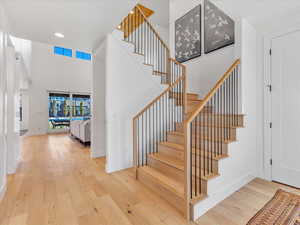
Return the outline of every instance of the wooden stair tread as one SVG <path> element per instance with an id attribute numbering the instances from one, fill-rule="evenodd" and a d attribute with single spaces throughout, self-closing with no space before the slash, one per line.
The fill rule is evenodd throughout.
<path id="1" fill-rule="evenodd" d="M 202 123 L 198 122 L 198 126 L 199 125 L 203 127 L 207 127 L 222 128 L 229 128 L 227 129 L 234 128 L 245 128 L 245 126 L 234 125 L 230 125 L 216 124 Z M 183 123 L 176 123 L 179 125 L 183 126 Z"/>
<path id="2" fill-rule="evenodd" d="M 165 72 L 155 71 L 154 69 L 153 74 L 157 75 L 158 74 L 166 75 L 169 74 Z"/>
<path id="3" fill-rule="evenodd" d="M 230 157 L 229 156 L 228 154 L 223 154 L 217 155 L 217 156 L 208 151 L 200 150 L 198 148 L 197 153 L 198 156 L 200 152 L 201 156 L 208 158 L 212 158 L 214 160 L 220 160 L 226 158 Z M 194 148 L 192 150 L 194 155 L 195 153 L 196 155 L 196 148 Z"/>
<path id="4" fill-rule="evenodd" d="M 205 137 L 201 137 L 205 140 L 211 141 L 220 142 L 227 144 L 233 142 L 237 141 L 236 140 L 230 139 L 224 140 L 220 138 L 213 137 L 209 137 L 203 136 Z M 183 132 L 175 131 L 171 131 L 173 132 L 168 132 L 168 134 L 173 135 L 184 136 L 184 133 Z"/>
<path id="5" fill-rule="evenodd" d="M 233 116 L 239 117 L 243 117 L 246 115 L 242 114 L 224 114 L 220 113 L 208 112 L 202 112 L 201 114 L 206 116 L 206 114 L 209 115 L 219 116 L 219 117 L 224 116 L 235 117 Z M 212 107 L 214 106 L 209 106 Z"/>
<path id="6" fill-rule="evenodd" d="M 211 172 L 209 173 L 202 168 L 201 169 L 201 179 L 204 180 L 208 181 L 217 177 L 221 175 L 220 174 L 215 172 Z M 191 178 L 194 178 L 195 174 L 195 168 L 197 171 L 197 176 L 198 178 L 200 174 L 199 170 L 200 170 L 198 166 L 197 168 L 194 166 L 192 166 L 192 171 L 193 177 Z"/>
<path id="7" fill-rule="evenodd" d="M 202 102 L 203 100 L 198 98 L 198 94 L 188 93 L 187 94 L 187 101 L 194 102 Z M 176 93 L 175 91 L 174 93 Z"/>
<path id="8" fill-rule="evenodd" d="M 197 105 L 202 103 L 202 100 L 198 99 L 188 99 L 187 101 L 187 105 L 192 106 L 197 106 Z"/>
<path id="9" fill-rule="evenodd" d="M 148 156 L 152 158 L 160 161 L 180 170 L 184 171 L 184 162 L 183 160 L 179 160 L 159 153 L 155 153 Z M 210 180 L 220 175 L 218 173 L 210 172 L 209 174 L 201 168 L 201 178 L 204 180 Z M 193 166 L 192 173 L 195 174 L 195 166 Z M 198 168 L 197 167 L 198 175 L 200 169 Z M 205 173 L 205 177 L 204 175 Z"/>
<path id="10" fill-rule="evenodd" d="M 181 144 L 179 144 L 171 142 L 162 142 L 159 144 L 170 148 L 171 148 L 182 151 L 184 150 L 184 146 Z"/>
<path id="11" fill-rule="evenodd" d="M 207 198 L 209 196 L 207 194 L 203 194 L 202 192 L 202 194 L 198 194 L 196 197 L 194 193 L 193 192 L 193 196 L 190 202 L 193 206 L 194 205 L 198 203 L 198 202 L 203 200 Z"/>
<path id="12" fill-rule="evenodd" d="M 215 124 L 210 124 L 200 123 L 198 124 L 204 127 L 208 127 L 219 128 L 229 128 L 227 129 L 234 128 L 244 128 L 244 126 L 234 125 L 225 125 L 219 124 L 221 125 Z"/>
<path id="13" fill-rule="evenodd" d="M 146 56 L 142 53 L 141 53 L 134 51 L 134 54 L 141 55 L 142 56 Z"/>
<path id="14" fill-rule="evenodd" d="M 198 94 L 194 93 L 187 93 L 187 96 L 198 97 Z"/>
<path id="15" fill-rule="evenodd" d="M 202 192 L 202 194 L 198 194 L 196 197 L 194 192 L 193 195 L 193 196 L 190 202 L 193 206 L 194 205 L 198 203 L 198 202 L 203 200 L 207 198 L 209 196 L 207 194 L 203 194 Z"/>
<path id="16" fill-rule="evenodd" d="M 200 103 L 204 101 L 201 99 L 187 99 L 188 102 L 199 102 Z"/>
<path id="17" fill-rule="evenodd" d="M 198 94 L 192 93 L 187 93 L 187 100 L 195 100 L 199 99 L 199 98 Z"/>
<path id="18" fill-rule="evenodd" d="M 152 168 L 148 166 L 145 166 L 138 168 L 149 174 L 157 180 L 164 186 L 168 189 L 175 193 L 177 195 L 182 198 L 184 197 L 184 187 L 183 183 L 181 183 L 165 175 L 157 170 Z"/>
<path id="19" fill-rule="evenodd" d="M 159 153 L 155 153 L 153 154 L 149 154 L 149 157 L 156 160 L 160 160 L 159 161 L 164 163 L 168 165 L 183 171 L 184 169 L 184 164 L 183 160 L 178 160 L 180 159 L 175 158 Z"/>
<path id="20" fill-rule="evenodd" d="M 147 66 L 152 66 L 153 67 L 155 65 L 147 63 L 142 63 Z"/>
<path id="21" fill-rule="evenodd" d="M 211 158 L 211 156 L 213 160 L 220 160 L 229 157 L 229 155 L 227 154 L 221 154 L 216 156 L 215 154 L 211 155 L 211 153 L 207 151 L 197 149 L 198 156 L 200 152 L 202 154 L 200 155 L 207 157 L 207 158 Z M 179 151 L 184 151 L 184 146 L 181 144 L 179 144 L 171 142 L 162 142 L 159 144 L 167 147 L 172 148 Z M 192 149 L 194 155 L 196 152 L 196 148 L 195 148 Z"/>

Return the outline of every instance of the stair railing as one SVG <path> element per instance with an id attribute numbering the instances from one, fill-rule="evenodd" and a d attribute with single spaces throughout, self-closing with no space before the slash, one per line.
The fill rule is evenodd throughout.
<path id="1" fill-rule="evenodd" d="M 234 63 L 210 91 L 196 110 L 184 121 L 185 139 L 185 176 L 186 180 L 185 187 L 185 192 L 187 207 L 187 217 L 189 218 L 191 204 L 198 201 L 206 195 L 205 185 L 203 185 L 203 182 L 218 173 L 217 169 L 217 164 L 215 164 L 215 160 L 227 155 L 227 143 L 234 139 L 231 128 L 236 127 L 241 125 L 238 106 L 239 98 L 239 70 L 240 60 L 236 60 Z"/>
<path id="2" fill-rule="evenodd" d="M 185 103 L 184 96 L 186 92 L 186 78 L 184 74 L 178 80 L 171 85 L 149 104 L 140 112 L 133 118 L 133 142 L 134 164 L 136 168 L 148 165 L 149 154 L 153 154 L 158 152 L 158 144 L 167 140 L 167 133 L 175 130 L 176 123 L 181 123 L 184 119 L 184 109 Z"/>
<path id="3" fill-rule="evenodd" d="M 170 58 L 170 51 L 168 47 L 159 35 L 152 24 L 148 21 L 138 4 L 122 22 L 118 28 L 124 33 L 124 41 L 128 42 L 134 45 L 135 49 L 135 53 L 144 56 L 144 64 L 149 65 L 153 67 L 153 74 L 161 76 L 161 82 L 170 86 L 139 112 L 133 119 L 133 150 L 134 166 L 137 168 L 148 164 L 149 154 L 153 154 L 158 152 L 158 144 L 166 140 L 168 131 L 175 131 L 176 123 L 183 122 L 186 109 L 186 103 L 187 99 L 186 90 L 186 69 L 184 65 Z"/>
<path id="4" fill-rule="evenodd" d="M 168 47 L 155 29 L 153 25 L 149 22 L 147 18 L 144 14 L 139 5 L 137 5 L 120 24 L 119 29 L 123 31 L 124 35 L 124 41 L 131 43 L 135 46 L 135 53 L 144 56 L 144 64 L 152 66 L 154 75 L 160 75 L 162 83 L 171 85 L 173 81 L 174 82 L 180 77 L 181 71 L 178 70 L 183 70 L 183 66 L 178 64 L 175 60 L 170 60 L 170 51 Z M 171 69 L 174 71 L 171 74 Z"/>

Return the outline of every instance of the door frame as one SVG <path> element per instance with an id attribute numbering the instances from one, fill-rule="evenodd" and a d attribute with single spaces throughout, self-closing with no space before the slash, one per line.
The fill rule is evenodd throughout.
<path id="1" fill-rule="evenodd" d="M 263 74 L 264 72 L 264 82 L 263 86 L 264 90 L 264 114 L 263 112 L 264 120 L 263 118 L 264 124 L 264 135 L 263 140 L 264 138 L 263 149 L 264 153 L 263 154 L 264 178 L 267 180 L 272 181 L 272 167 L 271 163 L 272 155 L 272 134 L 270 126 L 270 123 L 272 119 L 271 109 L 272 105 L 272 98 L 271 93 L 268 85 L 272 84 L 271 76 L 272 64 L 272 55 L 270 55 L 270 50 L 272 47 L 272 40 L 279 37 L 284 36 L 290 33 L 300 31 L 300 25 L 296 26 L 293 26 L 279 31 L 264 35 L 264 65 Z"/>

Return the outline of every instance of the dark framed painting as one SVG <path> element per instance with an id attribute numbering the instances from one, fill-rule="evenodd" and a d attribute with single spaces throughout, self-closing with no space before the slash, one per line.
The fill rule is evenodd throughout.
<path id="1" fill-rule="evenodd" d="M 198 6 L 189 11 L 189 12 L 180 18 L 176 20 L 175 25 L 175 57 L 177 61 L 182 63 L 197 57 L 201 56 L 201 5 Z"/>
<path id="2" fill-rule="evenodd" d="M 208 0 L 205 0 L 204 5 L 204 46 L 205 44 L 204 51 L 206 54 L 233 44 L 235 43 L 235 24 L 233 20 L 227 15 Z"/>

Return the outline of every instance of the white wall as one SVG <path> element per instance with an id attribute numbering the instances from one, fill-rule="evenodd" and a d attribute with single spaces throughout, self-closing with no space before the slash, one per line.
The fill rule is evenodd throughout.
<path id="1" fill-rule="evenodd" d="M 20 125 L 20 129 L 23 130 L 28 130 L 29 128 L 29 99 L 28 90 L 21 90 L 21 92 L 20 92 L 22 96 L 21 98 L 22 104 L 22 120 Z"/>
<path id="2" fill-rule="evenodd" d="M 221 160 L 219 163 L 219 168 L 220 176 L 209 183 L 208 192 L 209 197 L 205 200 L 197 204 L 194 209 L 194 215 L 195 219 L 202 215 L 209 209 L 239 189 L 250 181 L 255 177 L 259 176 L 262 172 L 262 144 L 258 139 L 262 132 L 258 132 L 260 128 L 258 122 L 260 123 L 258 111 L 258 104 L 257 100 L 258 96 L 257 92 L 258 90 L 257 85 L 260 75 L 257 71 L 257 51 L 259 42 L 256 29 L 243 19 L 242 22 L 242 46 L 241 59 L 242 61 L 240 77 L 241 75 L 242 102 L 242 109 L 245 116 L 244 119 L 244 123 L 245 127 L 237 129 L 237 141 L 229 145 L 229 158 Z"/>
<path id="3" fill-rule="evenodd" d="M 215 84 L 217 80 L 221 77 L 234 61 L 235 59 L 240 57 L 240 41 L 241 30 L 240 19 L 226 11 L 226 13 L 232 17 L 235 21 L 235 39 L 236 43 L 235 44 L 213 52 L 208 54 L 204 54 L 204 41 L 202 37 L 202 55 L 199 57 L 184 63 L 187 67 L 187 71 L 188 85 L 189 91 L 200 94 L 203 98 L 208 92 Z M 202 18 L 204 18 L 203 5 L 203 0 L 192 0 L 186 1 L 178 0 L 170 1 L 170 44 L 171 56 L 175 58 L 175 21 L 179 18 L 184 15 L 190 10 L 200 4 L 202 5 Z M 202 23 L 202 34 L 204 31 L 204 27 Z"/>
<path id="4" fill-rule="evenodd" d="M 93 57 L 93 82 L 92 89 L 92 113 L 91 140 L 91 157 L 95 158 L 105 156 L 106 154 L 106 139 L 105 112 L 105 108 L 106 78 L 106 53 L 107 55 L 106 49 L 107 43 L 105 39 Z"/>
<path id="5" fill-rule="evenodd" d="M 19 99 L 19 93 L 21 81 L 20 75 L 24 72 L 22 67 L 17 70 L 17 67 L 15 49 L 9 35 L 9 22 L 5 14 L 4 7 L 0 3 L 0 76 L 0 201 L 4 194 L 6 189 L 6 175 L 9 173 L 14 173 L 17 167 L 20 157 L 19 134 L 19 119 L 17 115 Z"/>
<path id="6" fill-rule="evenodd" d="M 153 76 L 151 67 L 143 65 L 143 57 L 132 53 L 134 50 L 133 45 L 122 42 L 117 33 L 108 36 L 106 40 L 106 51 L 105 72 L 105 80 L 103 77 L 101 82 L 105 82 L 105 99 L 100 100 L 105 102 L 105 113 L 106 155 L 107 163 L 106 168 L 107 172 L 111 172 L 122 169 L 127 168 L 132 166 L 132 118 L 147 104 L 161 93 L 165 86 L 160 84 L 160 80 L 157 76 Z M 94 76 L 101 75 L 94 71 Z M 97 99 L 93 99 L 93 101 L 100 101 Z M 103 65 L 100 61 L 99 66 Z"/>
<path id="7" fill-rule="evenodd" d="M 262 34 L 256 30 L 256 79 L 257 77 L 256 86 L 256 99 L 257 115 L 256 120 L 257 128 L 256 132 L 257 140 L 257 176 L 264 179 L 265 178 L 264 173 L 264 129 L 267 124 L 268 127 L 268 121 L 266 124 L 264 121 L 264 90 L 268 87 L 264 83 L 264 40 Z"/>
<path id="8" fill-rule="evenodd" d="M 6 52 L 7 42 L 8 22 L 6 18 L 2 4 L 0 2 L 0 200 L 1 200 L 3 196 L 6 189 L 6 137 L 5 139 L 6 131 L 6 117 L 5 119 L 6 106 L 7 106 L 5 101 L 6 89 Z"/>
<path id="9" fill-rule="evenodd" d="M 18 115 L 19 107 L 20 85 L 20 80 L 18 76 L 19 75 L 16 70 L 16 56 L 14 47 L 9 46 L 6 52 L 7 74 L 7 114 L 6 118 L 7 122 L 7 136 L 6 134 L 7 142 L 7 174 L 11 174 L 15 173 L 18 165 L 18 161 L 20 158 L 20 136 L 19 138 L 20 124 Z"/>
<path id="10" fill-rule="evenodd" d="M 28 91 L 31 81 L 30 75 L 31 73 L 32 48 L 32 42 L 29 40 L 22 39 L 14 37 L 11 36 L 12 43 L 16 52 L 16 73 L 20 80 L 20 86 L 19 84 L 20 94 L 22 94 L 22 114 L 23 116 L 20 129 L 23 130 L 28 130 L 29 122 L 29 100 Z"/>
<path id="11" fill-rule="evenodd" d="M 262 160 L 262 152 L 263 145 L 261 124 L 262 119 L 258 113 L 258 109 L 262 106 L 262 98 L 258 99 L 261 92 L 261 72 L 259 68 L 262 59 L 258 57 L 258 50 L 261 44 L 261 38 L 254 27 L 245 20 L 235 16 L 230 13 L 229 8 L 224 9 L 221 5 L 217 5 L 233 18 L 236 24 L 236 44 L 205 55 L 202 49 L 202 56 L 184 63 L 187 67 L 188 86 L 190 91 L 198 93 L 204 97 L 217 81 L 231 65 L 235 59 L 241 58 L 240 82 L 241 86 L 241 110 L 245 115 L 245 128 L 238 129 L 237 136 L 237 142 L 230 144 L 229 149 L 230 157 L 219 162 L 220 176 L 212 181 L 211 181 L 208 188 L 209 196 L 205 201 L 202 201 L 194 207 L 194 220 L 219 202 L 240 188 L 255 177 L 262 174 L 263 167 Z M 174 41 L 175 37 L 174 32 L 174 22 L 183 15 L 198 4 L 202 3 L 202 15 L 203 13 L 203 1 L 199 0 L 183 1 L 175 0 L 170 3 L 170 39 L 172 55 L 174 56 Z M 205 46 L 202 39 L 202 47 Z M 202 33 L 204 28 L 202 23 Z"/>
<path id="12" fill-rule="evenodd" d="M 155 24 L 164 27 L 168 27 L 169 23 L 169 4 L 170 0 L 150 0 L 152 1 L 146 0 L 139 0 L 138 2 L 148 8 L 154 11 L 154 14 L 149 17 L 150 22 L 153 24 Z"/>
<path id="13" fill-rule="evenodd" d="M 32 51 L 32 41 L 14 37 L 11 37 L 12 42 L 14 46 L 16 53 L 17 51 L 18 56 L 20 59 L 23 75 L 24 78 L 28 78 L 28 77 L 31 73 L 31 69 Z"/>
<path id="14" fill-rule="evenodd" d="M 30 110 L 29 115 L 29 135 L 35 135 L 46 134 L 48 129 L 48 91 L 60 91 L 84 93 L 91 93 L 92 87 L 92 62 L 59 55 L 54 55 L 53 46 L 37 42 L 33 42 L 32 47 L 31 72 L 30 76 L 31 80 L 31 84 L 29 94 L 29 106 Z"/>
<path id="15" fill-rule="evenodd" d="M 169 34 L 170 36 L 169 31 L 169 27 L 165 27 L 160 25 L 153 24 L 154 29 L 156 30 L 159 35 L 166 44 L 168 47 L 169 45 L 169 39 L 170 41 Z"/>

